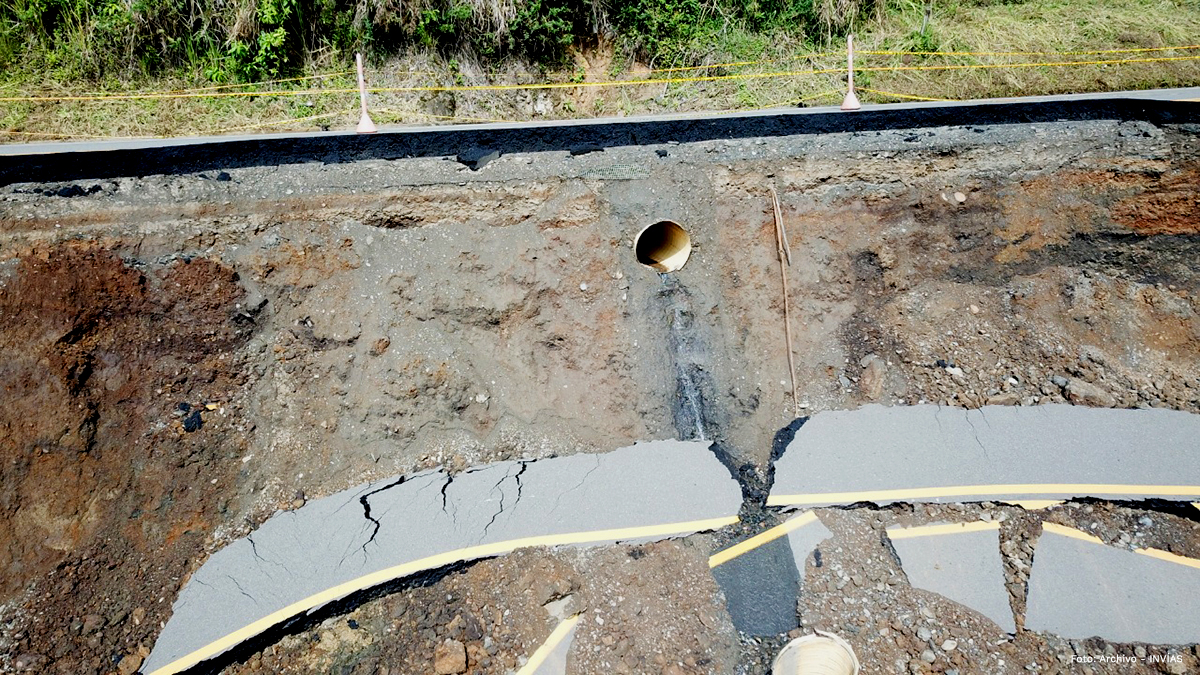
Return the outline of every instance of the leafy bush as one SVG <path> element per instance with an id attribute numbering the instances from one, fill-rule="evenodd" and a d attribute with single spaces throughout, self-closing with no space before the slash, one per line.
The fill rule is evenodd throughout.
<path id="1" fill-rule="evenodd" d="M 87 79 L 98 81 L 183 68 L 216 81 L 249 81 L 276 78 L 301 67 L 308 55 L 324 50 L 346 60 L 352 51 L 366 49 L 383 54 L 408 45 L 422 45 L 451 54 L 466 49 L 487 60 L 519 55 L 549 66 L 564 64 L 573 48 L 612 28 L 628 54 L 637 54 L 656 63 L 691 63 L 722 49 L 753 52 L 770 45 L 768 35 L 781 31 L 795 35 L 815 34 L 819 25 L 845 27 L 871 0 L 0 0 L 0 64 L 22 62 L 30 72 L 51 68 L 63 79 Z M 842 13 L 830 19 L 829 6 Z"/>
<path id="2" fill-rule="evenodd" d="M 853 6 L 853 13 L 847 20 L 837 19 L 837 30 L 825 31 L 830 34 L 842 34 L 858 19 L 863 7 L 858 0 L 815 0 L 822 3 L 820 7 L 810 0 L 632 0 L 618 3 L 611 18 L 627 50 L 649 61 L 663 65 L 683 65 L 701 61 L 715 50 L 723 49 L 736 56 L 740 46 L 748 46 L 746 36 L 752 36 L 760 49 L 772 35 L 785 34 L 811 41 L 822 24 L 822 15 L 818 9 L 834 3 L 835 8 L 847 3 Z"/>

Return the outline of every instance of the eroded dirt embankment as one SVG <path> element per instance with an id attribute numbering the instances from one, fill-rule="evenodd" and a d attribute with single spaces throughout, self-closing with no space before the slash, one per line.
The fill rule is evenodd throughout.
<path id="1" fill-rule="evenodd" d="M 244 294 L 234 270 L 212 259 L 182 260 L 148 269 L 130 265 L 116 250 L 87 243 L 66 243 L 25 256 L 9 267 L 0 295 L 0 374 L 5 399 L 0 411 L 4 469 L 0 531 L 3 594 L 9 599 L 28 598 L 24 643 L 41 656 L 78 667 L 80 654 L 135 651 L 148 645 L 147 633 L 168 615 L 169 603 L 161 602 L 204 549 L 208 535 L 227 518 L 243 440 L 233 403 L 245 382 L 240 351 L 253 327 L 252 317 L 240 319 L 235 309 Z"/>
<path id="2" fill-rule="evenodd" d="M 73 184 L 7 186 L 0 207 L 0 448 L 4 468 L 0 520 L 5 664 L 47 672 L 132 672 L 154 638 L 181 582 L 213 550 L 273 513 L 363 481 L 437 465 L 458 469 L 490 460 L 609 450 L 640 439 L 700 436 L 717 440 L 750 485 L 766 480 L 772 439 L 797 413 L 881 403 L 1152 405 L 1200 412 L 1200 223 L 1195 188 L 1200 162 L 1196 127 L 1090 121 L 746 139 L 504 155 L 475 172 L 448 158 L 231 168 L 228 172 L 118 178 Z M 636 262 L 629 245 L 640 228 L 663 217 L 685 225 L 695 247 L 689 264 L 667 281 Z M 791 410 L 769 185 L 778 187 L 793 249 L 789 280 L 801 411 Z M 702 423 L 679 413 L 682 369 L 703 409 Z M 686 625 L 725 646 L 728 623 Z M 483 672 L 501 672 L 523 646 L 491 656 Z M 687 665 L 694 672 L 727 672 L 728 657 Z M 579 672 L 605 672 L 602 659 Z"/>

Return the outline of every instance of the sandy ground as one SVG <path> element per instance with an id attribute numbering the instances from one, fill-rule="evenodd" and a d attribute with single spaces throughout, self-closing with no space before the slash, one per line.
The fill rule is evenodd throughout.
<path id="1" fill-rule="evenodd" d="M 182 581 L 213 551 L 277 511 L 367 480 L 439 465 L 457 469 L 491 460 L 605 451 L 643 439 L 705 436 L 755 495 L 769 481 L 772 440 L 797 414 L 881 404 L 1160 406 L 1200 413 L 1199 127 L 1138 122 L 1080 121 L 664 143 L 593 151 L 502 154 L 474 171 L 452 157 L 291 164 L 57 184 L 12 184 L 0 190 L 0 450 L 4 465 L 0 491 L 0 668 L 65 673 L 134 672 L 151 645 Z M 480 672 L 506 672 L 553 628 L 540 605 L 565 593 L 591 604 L 627 588 L 616 627 L 583 631 L 573 662 L 578 672 L 757 673 L 769 648 L 735 634 L 703 561 L 714 539 L 701 536 L 635 551 L 537 552 L 473 565 L 423 587 L 404 589 L 267 648 L 228 672 L 425 673 L 441 640 L 462 641 Z M 832 627 L 860 647 L 884 652 L 865 672 L 1056 672 L 1067 643 L 1022 632 L 1007 642 L 960 609 L 934 609 L 949 635 L 964 631 L 992 645 L 974 656 L 1015 650 L 1004 668 L 978 670 L 969 650 L 928 665 L 902 617 L 923 600 L 913 590 L 879 591 L 877 621 L 844 615 L 838 589 L 802 596 L 798 612 L 805 626 Z M 836 513 L 844 567 L 867 570 L 881 584 L 898 573 L 878 550 L 878 529 L 900 515 L 859 509 Z M 638 263 L 630 247 L 639 229 L 665 217 L 685 226 L 695 248 L 685 269 L 664 278 Z M 791 242 L 790 301 L 800 409 L 792 408 L 769 185 L 778 188 Z M 1147 509 L 1144 513 L 1184 550 L 1197 554 L 1196 522 Z M 543 594 L 521 569 L 551 565 L 568 590 Z M 1128 506 L 1096 505 L 1120 531 Z M 1030 525 L 1018 509 L 1009 509 L 1013 532 Z M 699 426 L 683 394 L 699 397 Z M 1083 518 L 1066 506 L 1054 518 Z"/>

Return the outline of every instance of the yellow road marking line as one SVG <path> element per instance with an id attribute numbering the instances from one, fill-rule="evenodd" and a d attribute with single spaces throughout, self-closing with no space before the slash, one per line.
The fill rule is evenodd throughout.
<path id="1" fill-rule="evenodd" d="M 1189 497 L 1200 494 L 1200 486 L 1178 485 L 1168 486 L 1118 484 L 1004 484 L 875 490 L 871 491 L 776 495 L 768 498 L 767 506 L 796 506 L 879 501 L 897 501 L 954 497 L 1001 497 L 1023 495 L 1065 494 L 1118 495 L 1141 495 L 1153 497 Z"/>
<path id="2" fill-rule="evenodd" d="M 778 538 L 805 525 L 817 521 L 817 515 L 811 511 L 806 512 L 790 519 L 783 523 L 712 555 L 709 560 L 709 567 L 713 568 Z"/>
<path id="3" fill-rule="evenodd" d="M 1102 540 L 1095 536 L 1085 532 L 1072 528 L 1048 522 L 1043 522 L 1043 530 L 1079 540 L 1097 544 L 1106 545 Z"/>
<path id="4" fill-rule="evenodd" d="M 1179 564 L 1198 569 L 1200 569 L 1200 560 L 1190 558 L 1159 549 L 1147 548 L 1138 548 L 1134 552 L 1158 559 Z"/>
<path id="5" fill-rule="evenodd" d="M 1200 570 L 1200 560 L 1190 558 L 1155 548 L 1135 548 L 1133 552 L 1153 558 L 1194 568 Z M 1107 546 L 1105 542 L 1091 534 L 1053 523 L 1045 522 L 1042 530 L 1079 540 Z"/>
<path id="6" fill-rule="evenodd" d="M 1028 500 L 1005 500 L 1006 503 L 1018 506 L 1026 510 L 1039 510 L 1058 505 L 1063 504 L 1065 500 L 1057 499 L 1032 499 Z"/>
<path id="7" fill-rule="evenodd" d="M 579 613 L 559 623 L 545 642 L 536 650 L 524 667 L 518 671 L 516 675 L 533 675 L 541 665 L 576 625 L 582 617 Z"/>
<path id="8" fill-rule="evenodd" d="M 1192 504 L 1195 508 L 1200 509 L 1200 502 L 1193 502 Z"/>
<path id="9" fill-rule="evenodd" d="M 461 561 L 505 554 L 520 548 L 561 545 L 663 536 L 689 532 L 716 529 L 738 522 L 737 515 L 702 520 L 656 525 L 528 537 L 453 550 L 384 569 L 340 584 L 293 603 L 196 650 L 154 671 L 148 675 L 171 675 L 187 669 L 202 661 L 220 654 L 254 636 L 291 617 L 365 589 L 422 571 L 445 566 Z"/>
<path id="10" fill-rule="evenodd" d="M 889 539 L 904 539 L 918 537 L 965 533 L 988 530 L 999 530 L 999 522 L 974 521 L 976 522 L 960 522 L 911 527 L 891 527 L 886 529 Z"/>

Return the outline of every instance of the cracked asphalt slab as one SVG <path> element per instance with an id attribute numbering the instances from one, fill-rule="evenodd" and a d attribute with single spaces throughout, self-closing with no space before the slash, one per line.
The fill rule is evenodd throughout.
<path id="1" fill-rule="evenodd" d="M 1146 550 L 1121 550 L 1079 530 L 1051 524 L 1045 526 L 1037 544 L 1030 575 L 1025 626 L 1028 630 L 1047 632 L 1069 638 L 1099 637 L 1116 642 L 1160 644 L 1200 643 L 1200 560 L 1170 555 L 1146 555 Z"/>
<path id="2" fill-rule="evenodd" d="M 1004 573 L 999 542 L 999 522 L 977 522 L 948 525 L 936 524 L 913 528 L 888 528 L 887 534 L 911 585 L 946 597 L 985 616 L 1006 632 L 1015 634 L 1016 628 L 1005 587 Z"/>
<path id="3" fill-rule="evenodd" d="M 565 544 L 601 545 L 618 541 L 649 541 L 717 528 L 734 521 L 742 503 L 740 488 L 702 442 L 654 441 L 602 454 L 494 463 L 452 475 L 436 470 L 376 483 L 308 502 L 301 508 L 272 517 L 250 535 L 216 552 L 195 572 L 179 594 L 171 616 L 142 668 L 153 675 L 179 672 L 218 655 L 269 628 L 349 594 L 411 574 L 467 560 L 507 553 L 520 547 Z"/>
<path id="4" fill-rule="evenodd" d="M 713 575 L 725 594 L 726 605 L 735 626 L 742 634 L 753 636 L 775 636 L 797 628 L 799 624 L 796 614 L 796 600 L 800 591 L 800 581 L 795 560 L 786 538 L 779 538 L 758 547 L 725 563 L 713 568 Z"/>
<path id="5" fill-rule="evenodd" d="M 767 504 L 775 506 L 819 506 L 865 502 L 989 500 L 1066 499 L 1086 497 L 1135 500 L 1159 498 L 1188 502 L 1200 494 L 1200 453 L 1195 452 L 1200 434 L 1200 414 L 1159 409 L 1110 410 L 1073 406 L 985 406 L 975 410 L 931 405 L 900 407 L 866 406 L 857 410 L 816 413 L 798 432 L 774 467 L 775 478 Z"/>

